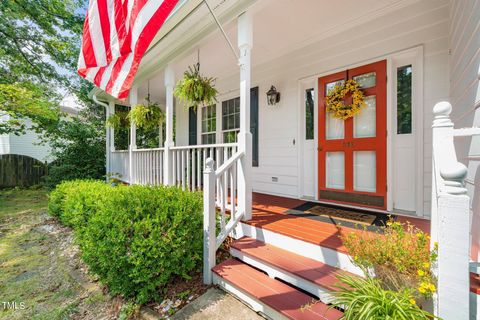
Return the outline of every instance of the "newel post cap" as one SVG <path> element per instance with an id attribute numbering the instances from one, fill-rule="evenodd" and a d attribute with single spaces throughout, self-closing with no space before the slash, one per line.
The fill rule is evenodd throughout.
<path id="1" fill-rule="evenodd" d="M 466 194 L 467 191 L 464 186 L 464 181 L 467 175 L 468 171 L 466 166 L 460 162 L 456 162 L 456 163 L 446 168 L 440 170 L 440 174 L 444 181 L 447 193 L 459 195 L 462 194 Z"/>
<path id="2" fill-rule="evenodd" d="M 206 173 L 210 173 L 214 171 L 213 169 L 214 165 L 214 160 L 210 157 L 206 159 L 205 166 L 205 171 Z"/>
<path id="3" fill-rule="evenodd" d="M 433 123 L 433 127 L 452 126 L 453 126 L 453 124 L 450 119 L 450 115 L 452 111 L 452 105 L 447 101 L 443 101 L 436 103 L 433 109 L 434 118 Z"/>

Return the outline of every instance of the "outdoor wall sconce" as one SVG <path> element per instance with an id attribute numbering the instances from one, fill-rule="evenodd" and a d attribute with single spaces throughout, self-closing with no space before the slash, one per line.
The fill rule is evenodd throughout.
<path id="1" fill-rule="evenodd" d="M 280 94 L 275 87 L 275 86 L 272 85 L 270 89 L 266 94 L 267 94 L 267 99 L 268 105 L 274 105 L 280 101 Z"/>

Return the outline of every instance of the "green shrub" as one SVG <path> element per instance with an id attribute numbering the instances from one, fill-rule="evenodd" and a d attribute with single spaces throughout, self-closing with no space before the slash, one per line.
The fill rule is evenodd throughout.
<path id="1" fill-rule="evenodd" d="M 70 227 L 77 229 L 84 227 L 90 215 L 97 210 L 97 206 L 101 205 L 105 198 L 112 189 L 102 181 L 90 180 L 73 180 L 71 181 L 65 181 L 58 185 L 50 194 L 48 208 L 50 214 L 59 218 L 61 222 Z"/>
<path id="2" fill-rule="evenodd" d="M 370 277 L 366 278 L 347 276 L 337 276 L 341 283 L 338 287 L 338 291 L 332 293 L 333 298 L 332 305 L 345 309 L 342 320 L 355 320 L 359 319 L 366 320 L 377 320 L 381 319 L 402 320 L 429 320 L 435 318 L 431 314 L 423 310 L 418 306 L 413 294 L 415 290 L 407 288 L 397 291 L 383 289 L 379 280 Z"/>
<path id="3" fill-rule="evenodd" d="M 91 216 L 98 211 L 99 207 L 103 205 L 108 197 L 115 190 L 113 188 L 102 181 L 77 181 L 75 186 L 69 188 L 70 191 L 64 199 L 63 204 L 63 211 L 59 219 L 66 225 L 75 229 L 77 234 L 81 232 L 86 225 L 90 217 Z"/>
<path id="4" fill-rule="evenodd" d="M 201 265 L 203 240 L 202 225 L 202 196 L 198 193 L 193 193 L 170 187 L 123 186 L 112 187 L 102 182 L 88 181 L 77 181 L 75 186 L 70 182 L 62 183 L 51 194 L 49 206 L 52 214 L 60 217 L 61 221 L 74 228 L 77 242 L 81 249 L 83 259 L 91 272 L 99 276 L 100 281 L 108 286 L 111 293 L 134 299 L 140 304 L 156 298 L 160 288 L 167 283 L 175 276 L 182 276 L 188 279 L 188 274 Z"/>
<path id="5" fill-rule="evenodd" d="M 56 217 L 60 217 L 63 211 L 63 205 L 65 198 L 67 194 L 71 194 L 71 189 L 75 188 L 78 181 L 67 181 L 58 185 L 54 190 L 50 192 L 49 196 L 48 209 L 49 214 Z"/>

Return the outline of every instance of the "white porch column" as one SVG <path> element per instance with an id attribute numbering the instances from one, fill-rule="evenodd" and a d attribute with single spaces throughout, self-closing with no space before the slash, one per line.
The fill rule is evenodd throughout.
<path id="1" fill-rule="evenodd" d="M 112 132 L 111 127 L 107 126 L 106 127 L 106 174 L 110 173 L 111 171 L 111 150 Z M 105 120 L 108 120 L 111 115 L 112 115 L 112 110 L 111 105 L 112 107 L 112 101 L 110 101 L 108 105 L 109 106 L 104 109 L 106 110 L 105 115 Z"/>
<path id="2" fill-rule="evenodd" d="M 432 156 L 433 162 L 432 173 L 432 205 L 431 228 L 432 243 L 438 242 L 438 264 L 436 272 L 438 279 L 438 289 L 435 306 L 435 315 L 445 319 L 465 320 L 469 319 L 469 300 L 470 222 L 469 197 L 466 195 L 467 191 L 464 186 L 464 182 L 467 172 L 467 168 L 457 161 L 454 143 L 454 126 L 449 116 L 453 107 L 447 102 L 442 102 L 435 105 L 434 110 L 434 118 L 432 134 L 433 150 Z"/>
<path id="3" fill-rule="evenodd" d="M 136 179 L 134 172 L 135 170 L 135 166 L 136 164 L 134 162 L 133 151 L 137 149 L 136 140 L 136 127 L 135 125 L 132 121 L 130 124 L 130 132 L 129 155 L 129 180 L 130 184 L 134 184 Z M 129 97 L 130 107 L 133 108 L 137 105 L 138 101 L 138 88 L 135 86 L 131 88 Z"/>
<path id="4" fill-rule="evenodd" d="M 115 130 L 112 126 L 108 127 L 109 135 L 109 145 L 107 146 L 110 152 L 115 152 Z M 108 112 L 107 118 L 115 114 L 115 103 L 114 101 L 110 101 L 109 103 Z"/>
<path id="5" fill-rule="evenodd" d="M 164 185 L 173 185 L 174 183 L 172 180 L 172 170 L 173 166 L 172 159 L 172 153 L 170 148 L 174 146 L 173 135 L 173 126 L 174 100 L 173 91 L 175 83 L 175 76 L 173 68 L 171 65 L 168 65 L 165 70 L 165 77 L 166 99 L 166 130 L 164 148 L 164 175 L 163 173 L 164 181 Z"/>
<path id="6" fill-rule="evenodd" d="M 253 43 L 252 20 L 251 16 L 247 11 L 238 17 L 238 46 L 240 53 L 239 61 L 240 69 L 240 130 L 238 136 L 238 146 L 239 150 L 244 151 L 246 155 L 241 159 L 241 164 L 238 168 L 238 200 L 239 212 L 244 211 L 243 220 L 250 220 L 252 215 L 252 187 L 251 182 L 252 160 L 252 135 L 250 131 L 250 98 L 251 76 L 251 51 Z"/>

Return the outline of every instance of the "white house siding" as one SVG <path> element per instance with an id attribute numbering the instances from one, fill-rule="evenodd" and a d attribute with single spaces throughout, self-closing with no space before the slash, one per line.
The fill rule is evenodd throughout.
<path id="1" fill-rule="evenodd" d="M 452 119 L 456 127 L 463 127 L 480 126 L 480 113 L 478 109 L 480 105 L 480 87 L 479 83 L 480 71 L 480 0 L 457 0 L 452 3 L 449 47 L 451 51 L 450 62 L 450 99 L 453 106 Z M 480 174 L 478 167 L 480 163 L 480 136 L 469 139 L 456 139 L 457 156 L 461 162 L 468 166 L 467 187 L 471 198 L 472 220 L 472 258 L 480 262 L 480 196 L 479 192 Z"/>
<path id="2" fill-rule="evenodd" d="M 259 86 L 260 97 L 259 110 L 260 123 L 259 128 L 259 167 L 253 170 L 253 186 L 255 191 L 276 194 L 289 197 L 298 197 L 300 171 L 297 150 L 299 139 L 299 126 L 303 119 L 298 119 L 299 97 L 299 79 L 328 73 L 342 68 L 382 59 L 390 54 L 417 46 L 424 46 L 424 96 L 423 100 L 424 116 L 424 214 L 428 216 L 430 211 L 431 149 L 431 126 L 432 120 L 431 111 L 435 103 L 448 97 L 449 88 L 448 73 L 449 1 L 405 1 L 408 5 L 402 6 L 397 10 L 356 26 L 349 30 L 336 34 L 328 34 L 312 43 L 283 55 L 271 58 L 262 63 L 255 62 L 255 46 L 253 50 L 252 86 Z M 275 107 L 266 106 L 265 93 L 273 83 L 281 93 L 281 102 Z M 229 92 L 238 87 L 238 74 L 226 78 L 219 77 L 218 85 L 221 92 Z M 254 38 L 255 36 L 255 25 L 262 17 L 262 12 L 258 12 L 254 18 Z M 277 177 L 279 182 L 272 182 L 272 177 Z M 271 30 L 277 29 L 273 25 Z M 262 42 L 262 46 L 269 45 Z"/>
<path id="3" fill-rule="evenodd" d="M 4 134 L 0 135 L 0 154 L 9 154 L 10 152 L 10 142 L 9 135 L 7 134 Z M 8 116 L 6 115 L 0 115 L 0 122 L 8 120 Z"/>

